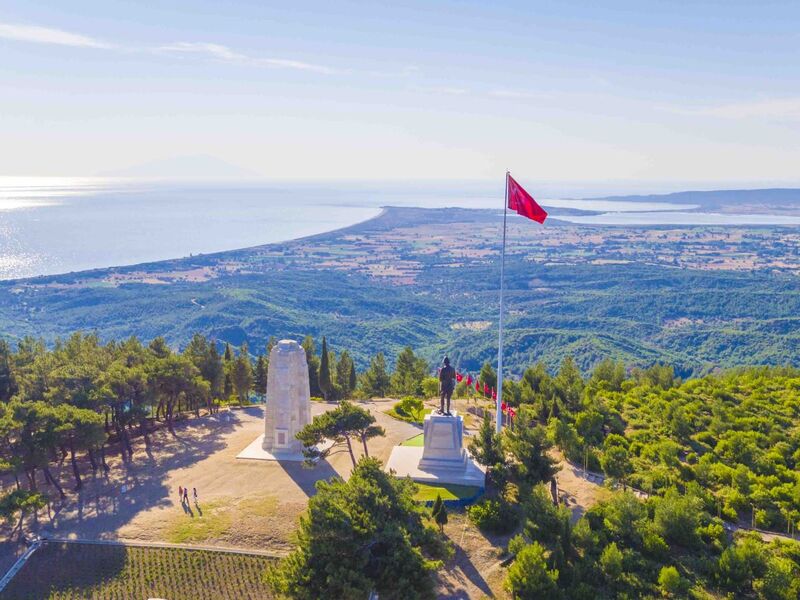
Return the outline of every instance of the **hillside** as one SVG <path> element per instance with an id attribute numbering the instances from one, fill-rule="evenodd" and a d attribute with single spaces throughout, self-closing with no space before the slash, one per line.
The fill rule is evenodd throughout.
<path id="1" fill-rule="evenodd" d="M 501 215 L 491 210 L 390 208 L 376 219 L 338 231 L 290 242 L 149 264 L 0 283 L 0 332 L 7 337 L 41 336 L 50 341 L 76 330 L 94 330 L 107 339 L 138 335 L 146 339 L 162 334 L 179 347 L 196 331 L 230 343 L 262 347 L 270 337 L 326 336 L 338 347 L 349 347 L 361 365 L 376 351 L 394 352 L 409 344 L 434 361 L 449 351 L 463 369 L 475 369 L 495 355 Z M 706 372 L 720 365 L 795 363 L 799 347 L 800 286 L 798 282 L 800 234 L 796 229 L 773 227 L 606 227 L 569 225 L 552 218 L 544 228 L 513 217 L 509 224 L 507 361 L 514 372 L 539 359 L 552 366 L 571 353 L 585 369 L 604 356 L 617 357 L 634 366 L 669 360 L 683 374 Z"/>

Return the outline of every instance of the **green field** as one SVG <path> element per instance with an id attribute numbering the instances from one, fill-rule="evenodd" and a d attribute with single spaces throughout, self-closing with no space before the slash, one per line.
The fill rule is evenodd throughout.
<path id="1" fill-rule="evenodd" d="M 0 600 L 74 600 L 90 598 L 98 600 L 125 600 L 154 598 L 195 600 L 236 599 L 270 599 L 272 595 L 263 580 L 263 573 L 273 560 L 265 557 L 218 552 L 162 548 L 149 548 L 79 544 L 47 543 L 35 552 L 23 568 L 0 595 Z"/>
<path id="2" fill-rule="evenodd" d="M 480 488 L 473 486 L 468 486 L 452 484 L 436 485 L 425 484 L 417 482 L 418 490 L 414 497 L 415 500 L 422 502 L 434 501 L 439 494 L 443 500 L 458 500 L 475 497 L 478 493 Z"/>
<path id="3" fill-rule="evenodd" d="M 422 447 L 424 444 L 424 432 L 406 440 L 400 444 L 401 446 Z"/>

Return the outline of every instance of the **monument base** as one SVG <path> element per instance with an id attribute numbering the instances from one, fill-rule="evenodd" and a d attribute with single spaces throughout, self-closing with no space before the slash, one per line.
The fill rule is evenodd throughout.
<path id="1" fill-rule="evenodd" d="M 281 452 L 269 452 L 263 448 L 264 434 L 261 434 L 243 450 L 236 456 L 236 459 L 251 460 L 274 461 L 301 462 L 305 460 L 304 455 L 300 452 L 285 451 Z M 327 440 L 318 446 L 322 451 L 334 443 Z"/>
<path id="2" fill-rule="evenodd" d="M 429 484 L 453 484 L 485 488 L 485 468 L 477 464 L 468 454 L 462 468 L 454 469 L 451 464 L 443 468 L 439 468 L 422 463 L 423 447 L 403 446 L 395 446 L 385 467 L 385 471 L 393 471 L 395 476 L 400 477 L 407 476 L 416 481 Z"/>
<path id="3" fill-rule="evenodd" d="M 423 430 L 424 439 L 423 447 L 405 446 L 395 446 L 386 466 L 386 471 L 392 471 L 399 477 L 409 476 L 416 481 L 432 484 L 457 484 L 485 488 L 485 469 L 476 463 L 463 447 L 463 419 L 455 410 L 450 414 L 441 414 L 437 411 L 433 411 L 424 417 Z"/>

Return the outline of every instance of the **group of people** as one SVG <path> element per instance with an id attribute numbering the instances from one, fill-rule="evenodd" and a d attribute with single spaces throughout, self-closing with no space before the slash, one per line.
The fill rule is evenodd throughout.
<path id="1" fill-rule="evenodd" d="M 189 504 L 189 491 L 187 487 L 179 486 L 179 498 L 182 504 Z M 193 500 L 196 505 L 198 501 L 198 495 L 197 490 L 194 486 L 192 489 Z"/>

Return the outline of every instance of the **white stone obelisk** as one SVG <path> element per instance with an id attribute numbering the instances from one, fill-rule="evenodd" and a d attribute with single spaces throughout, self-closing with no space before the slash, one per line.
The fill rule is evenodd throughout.
<path id="1" fill-rule="evenodd" d="M 310 392 L 308 370 L 305 350 L 294 340 L 281 340 L 272 349 L 269 357 L 268 380 L 265 413 L 265 431 L 262 446 L 263 450 L 273 455 L 278 460 L 303 460 L 302 445 L 295 435 L 310 422 Z"/>

